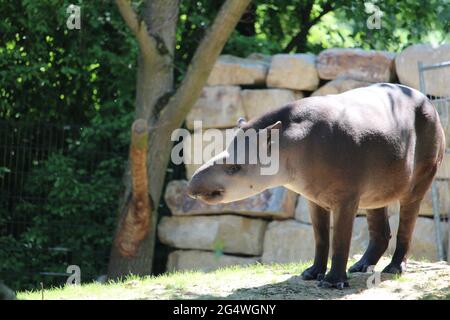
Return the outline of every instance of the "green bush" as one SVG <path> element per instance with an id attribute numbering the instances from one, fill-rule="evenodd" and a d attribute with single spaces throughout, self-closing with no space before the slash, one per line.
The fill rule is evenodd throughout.
<path id="1" fill-rule="evenodd" d="M 7 225 L 11 221 L 14 226 L 19 221 L 27 221 L 26 226 L 18 236 L 0 236 L 0 274 L 9 279 L 8 284 L 14 288 L 37 288 L 42 278 L 38 272 L 64 272 L 69 264 L 80 265 L 82 281 L 89 281 L 106 271 L 107 261 L 117 216 L 118 201 L 122 186 L 121 181 L 126 161 L 132 114 L 124 112 L 120 113 L 111 112 L 94 117 L 89 126 L 80 128 L 79 137 L 67 139 L 65 151 L 58 150 L 50 154 L 47 160 L 36 166 L 27 175 L 23 199 L 18 203 L 13 212 L 1 213 L 0 226 Z M 65 278 L 44 277 L 47 286 L 60 284 Z"/>

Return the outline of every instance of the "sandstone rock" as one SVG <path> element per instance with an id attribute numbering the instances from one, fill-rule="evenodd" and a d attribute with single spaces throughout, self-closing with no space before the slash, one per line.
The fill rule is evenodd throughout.
<path id="1" fill-rule="evenodd" d="M 305 198 L 299 195 L 298 197 L 294 215 L 295 220 L 296 220 L 302 223 L 311 224 L 311 220 L 308 205 L 308 200 Z"/>
<path id="2" fill-rule="evenodd" d="M 304 223 L 311 224 L 311 220 L 308 205 L 308 201 L 304 197 L 298 196 L 298 198 L 295 210 L 294 216 L 297 221 Z M 396 214 L 398 214 L 399 210 L 399 204 L 400 203 L 396 202 L 388 206 L 388 212 L 389 216 Z M 365 216 L 367 212 L 363 209 L 359 209 L 357 213 L 358 216 Z M 330 223 L 331 229 L 332 227 L 333 215 L 331 214 Z M 365 217 L 362 218 L 365 219 Z"/>
<path id="3" fill-rule="evenodd" d="M 397 201 L 388 205 L 388 215 L 391 216 L 395 214 L 398 214 L 400 209 L 400 205 L 398 201 Z M 367 210 L 365 209 L 358 209 L 357 215 L 360 216 L 366 216 L 367 214 Z"/>
<path id="4" fill-rule="evenodd" d="M 247 59 L 263 61 L 267 63 L 270 67 L 271 59 L 272 61 L 272 56 L 266 54 L 258 53 L 252 53 L 247 56 Z"/>
<path id="5" fill-rule="evenodd" d="M 204 87 L 201 96 L 197 101 L 187 116 L 186 121 L 187 128 L 191 130 L 194 128 L 194 121 L 202 121 L 202 125 L 203 129 L 212 128 L 228 128 L 236 126 L 237 120 L 245 115 L 241 102 L 240 88 L 236 86 L 215 86 L 213 87 Z"/>
<path id="6" fill-rule="evenodd" d="M 444 157 L 436 175 L 437 178 L 446 179 L 450 179 L 450 153 L 445 153 Z"/>
<path id="7" fill-rule="evenodd" d="M 449 181 L 437 181 L 437 187 L 439 202 L 439 210 L 441 213 L 441 215 L 446 215 L 450 210 L 450 202 Z M 418 215 L 427 215 L 432 216 L 433 214 L 432 204 L 431 187 L 430 188 L 422 201 L 420 210 Z"/>
<path id="8" fill-rule="evenodd" d="M 170 253 L 168 257 L 167 266 L 167 271 L 197 270 L 206 271 L 212 271 L 223 267 L 237 265 L 248 265 L 253 264 L 259 261 L 259 258 L 249 257 L 242 257 L 220 254 L 218 255 L 212 252 L 193 250 L 177 250 Z"/>
<path id="9" fill-rule="evenodd" d="M 202 165 L 210 159 L 225 150 L 227 146 L 227 131 L 234 129 L 214 129 L 216 130 L 209 129 L 201 131 L 195 131 L 183 140 L 183 159 L 186 169 L 186 173 L 187 179 L 190 179 L 196 170 Z"/>
<path id="10" fill-rule="evenodd" d="M 320 79 L 332 80 L 341 77 L 351 78 L 356 80 L 372 82 L 390 82 L 395 79 L 394 60 L 395 54 L 387 52 L 379 51 L 356 49 L 326 49 L 320 53 L 317 59 L 317 68 Z"/>
<path id="11" fill-rule="evenodd" d="M 315 247 L 312 226 L 300 223 L 294 220 L 287 220 L 285 221 L 277 221 L 271 222 L 268 226 L 264 240 L 264 248 L 262 258 L 262 263 L 284 263 L 306 261 L 312 260 L 314 257 L 314 253 Z"/>
<path id="12" fill-rule="evenodd" d="M 410 256 L 416 259 L 427 259 L 431 261 L 437 261 L 437 248 L 435 240 L 435 232 L 433 219 L 420 217 L 417 220 L 413 235 Z M 369 235 L 367 223 L 365 217 L 355 217 L 350 253 L 350 257 L 356 254 L 363 254 L 365 251 L 369 243 Z M 392 255 L 395 250 L 399 219 L 399 215 L 397 214 L 390 217 L 389 222 L 392 236 L 387 250 L 384 255 Z M 443 222 L 441 224 L 441 233 L 443 237 L 443 244 L 447 243 L 448 240 L 447 223 Z"/>
<path id="13" fill-rule="evenodd" d="M 267 226 L 267 222 L 261 219 L 253 219 L 237 216 L 227 215 L 215 216 L 163 217 L 158 227 L 158 235 L 161 242 L 165 244 L 176 248 L 185 249 L 213 250 L 228 253 L 234 253 L 257 256 L 261 254 L 264 235 Z"/>
<path id="14" fill-rule="evenodd" d="M 367 248 L 369 241 L 369 235 L 367 221 L 366 217 L 356 217 L 354 221 L 352 235 L 349 257 L 351 257 L 356 254 L 363 254 Z"/>
<path id="15" fill-rule="evenodd" d="M 294 91 L 286 89 L 261 89 L 257 90 L 241 90 L 241 97 L 242 103 L 247 119 L 252 119 L 260 116 L 265 113 L 276 109 L 288 103 L 302 98 L 303 94 L 298 91 Z"/>
<path id="16" fill-rule="evenodd" d="M 246 59 L 228 55 L 223 55 L 219 57 L 214 66 L 207 81 L 207 85 L 211 86 L 220 85 L 264 85 L 269 67 L 269 63 L 263 59 Z"/>
<path id="17" fill-rule="evenodd" d="M 312 96 L 320 96 L 332 94 L 337 94 L 353 89 L 368 86 L 372 83 L 365 81 L 354 80 L 352 79 L 338 78 L 327 83 L 312 93 Z"/>
<path id="18" fill-rule="evenodd" d="M 242 200 L 223 204 L 209 205 L 199 200 L 190 198 L 187 194 L 187 181 L 181 180 L 170 181 L 166 189 L 165 200 L 173 215 L 178 216 L 184 216 L 232 213 L 257 217 L 268 217 L 278 219 L 284 219 L 293 217 L 296 199 L 297 195 L 293 192 L 283 187 L 272 188 L 256 195 Z"/>
<path id="19" fill-rule="evenodd" d="M 440 117 L 440 121 L 445 133 L 446 144 L 446 148 L 450 150 L 450 123 L 449 119 L 450 107 L 450 96 L 449 94 L 449 98 L 444 99 L 440 99 L 440 98 L 432 100 L 433 105 L 434 105 L 438 112 Z"/>
<path id="20" fill-rule="evenodd" d="M 0 281 L 0 300 L 16 300 L 16 296 L 14 291 L 13 291 L 5 285 Z"/>
<path id="21" fill-rule="evenodd" d="M 266 83 L 268 87 L 285 88 L 297 90 L 301 90 L 312 91 L 318 88 L 319 79 L 315 65 L 315 56 L 311 54 L 278 54 L 273 56 Z"/>
<path id="22" fill-rule="evenodd" d="M 418 62 L 421 61 L 424 65 L 428 65 L 448 61 L 450 61 L 450 43 L 435 47 L 427 44 L 417 44 L 409 47 L 402 51 L 395 59 L 395 64 L 397 73 L 400 83 L 419 89 L 420 89 L 419 81 Z M 449 67 L 445 68 L 426 71 L 424 72 L 425 77 L 426 89 L 427 94 L 438 96 L 450 96 L 450 76 Z"/>
<path id="23" fill-rule="evenodd" d="M 437 246 L 435 240 L 435 233 L 434 222 L 432 218 L 419 217 L 417 220 L 413 235 L 409 257 L 416 259 L 426 259 L 432 261 L 438 261 L 437 250 Z M 388 254 L 393 254 L 396 246 L 396 238 L 399 221 L 399 215 L 395 215 L 390 218 L 390 225 L 392 236 L 387 253 Z M 448 223 L 444 222 L 441 222 L 441 234 L 443 237 L 443 244 L 445 249 L 448 238 Z"/>

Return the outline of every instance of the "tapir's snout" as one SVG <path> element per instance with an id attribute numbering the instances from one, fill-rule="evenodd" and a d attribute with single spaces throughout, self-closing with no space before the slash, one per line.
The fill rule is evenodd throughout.
<path id="1" fill-rule="evenodd" d="M 219 203 L 223 196 L 225 189 L 219 185 L 206 183 L 199 175 L 194 175 L 190 181 L 188 187 L 187 192 L 190 197 L 196 199 L 198 198 L 203 201 L 207 203 L 212 204 Z"/>

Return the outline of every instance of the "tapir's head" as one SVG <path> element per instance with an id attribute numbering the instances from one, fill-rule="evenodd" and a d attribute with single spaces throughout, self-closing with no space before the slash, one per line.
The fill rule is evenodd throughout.
<path id="1" fill-rule="evenodd" d="M 244 119 L 240 119 L 238 123 L 238 129 L 235 133 L 231 142 L 225 150 L 212 158 L 199 168 L 196 171 L 189 182 L 188 193 L 191 197 L 199 199 L 209 204 L 225 203 L 240 200 L 256 194 L 268 188 L 276 186 L 278 182 L 277 178 L 279 167 L 279 152 L 278 148 L 279 144 L 279 131 L 283 123 L 279 121 L 263 128 L 267 130 L 257 130 L 248 126 Z"/>

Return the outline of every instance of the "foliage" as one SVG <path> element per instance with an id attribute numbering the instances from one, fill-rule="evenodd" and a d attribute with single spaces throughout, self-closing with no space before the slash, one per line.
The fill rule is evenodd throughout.
<path id="1" fill-rule="evenodd" d="M 16 288 L 36 288 L 41 278 L 37 272 L 65 272 L 69 263 L 79 265 L 81 269 L 83 281 L 94 279 L 105 271 L 110 246 L 117 216 L 117 205 L 121 190 L 120 182 L 126 160 L 129 131 L 133 114 L 110 111 L 107 115 L 101 113 L 92 119 L 90 126 L 82 127 L 78 137 L 67 140 L 67 151 L 58 150 L 50 155 L 45 162 L 37 166 L 28 174 L 23 198 L 11 214 L 6 213 L 2 216 L 5 221 L 0 221 L 0 225 L 6 225 L 8 220 L 27 221 L 26 228 L 15 238 L 7 235 L 2 237 L 0 232 L 0 246 L 5 249 L 0 251 L 0 274 L 7 274 L 10 281 L 14 279 L 9 285 Z M 62 282 L 57 279 L 45 278 L 47 286 Z M 39 199 L 33 196 L 40 195 Z"/>
<path id="2" fill-rule="evenodd" d="M 87 123 L 101 108 L 112 106 L 132 111 L 135 88 L 136 47 L 134 38 L 130 36 L 122 21 L 113 1 L 33 0 L 0 0 L 1 13 L 0 26 L 0 118 L 40 119 L 60 123 Z M 82 5 L 80 30 L 68 30 L 66 23 L 68 16 L 66 10 L 70 3 Z"/>

